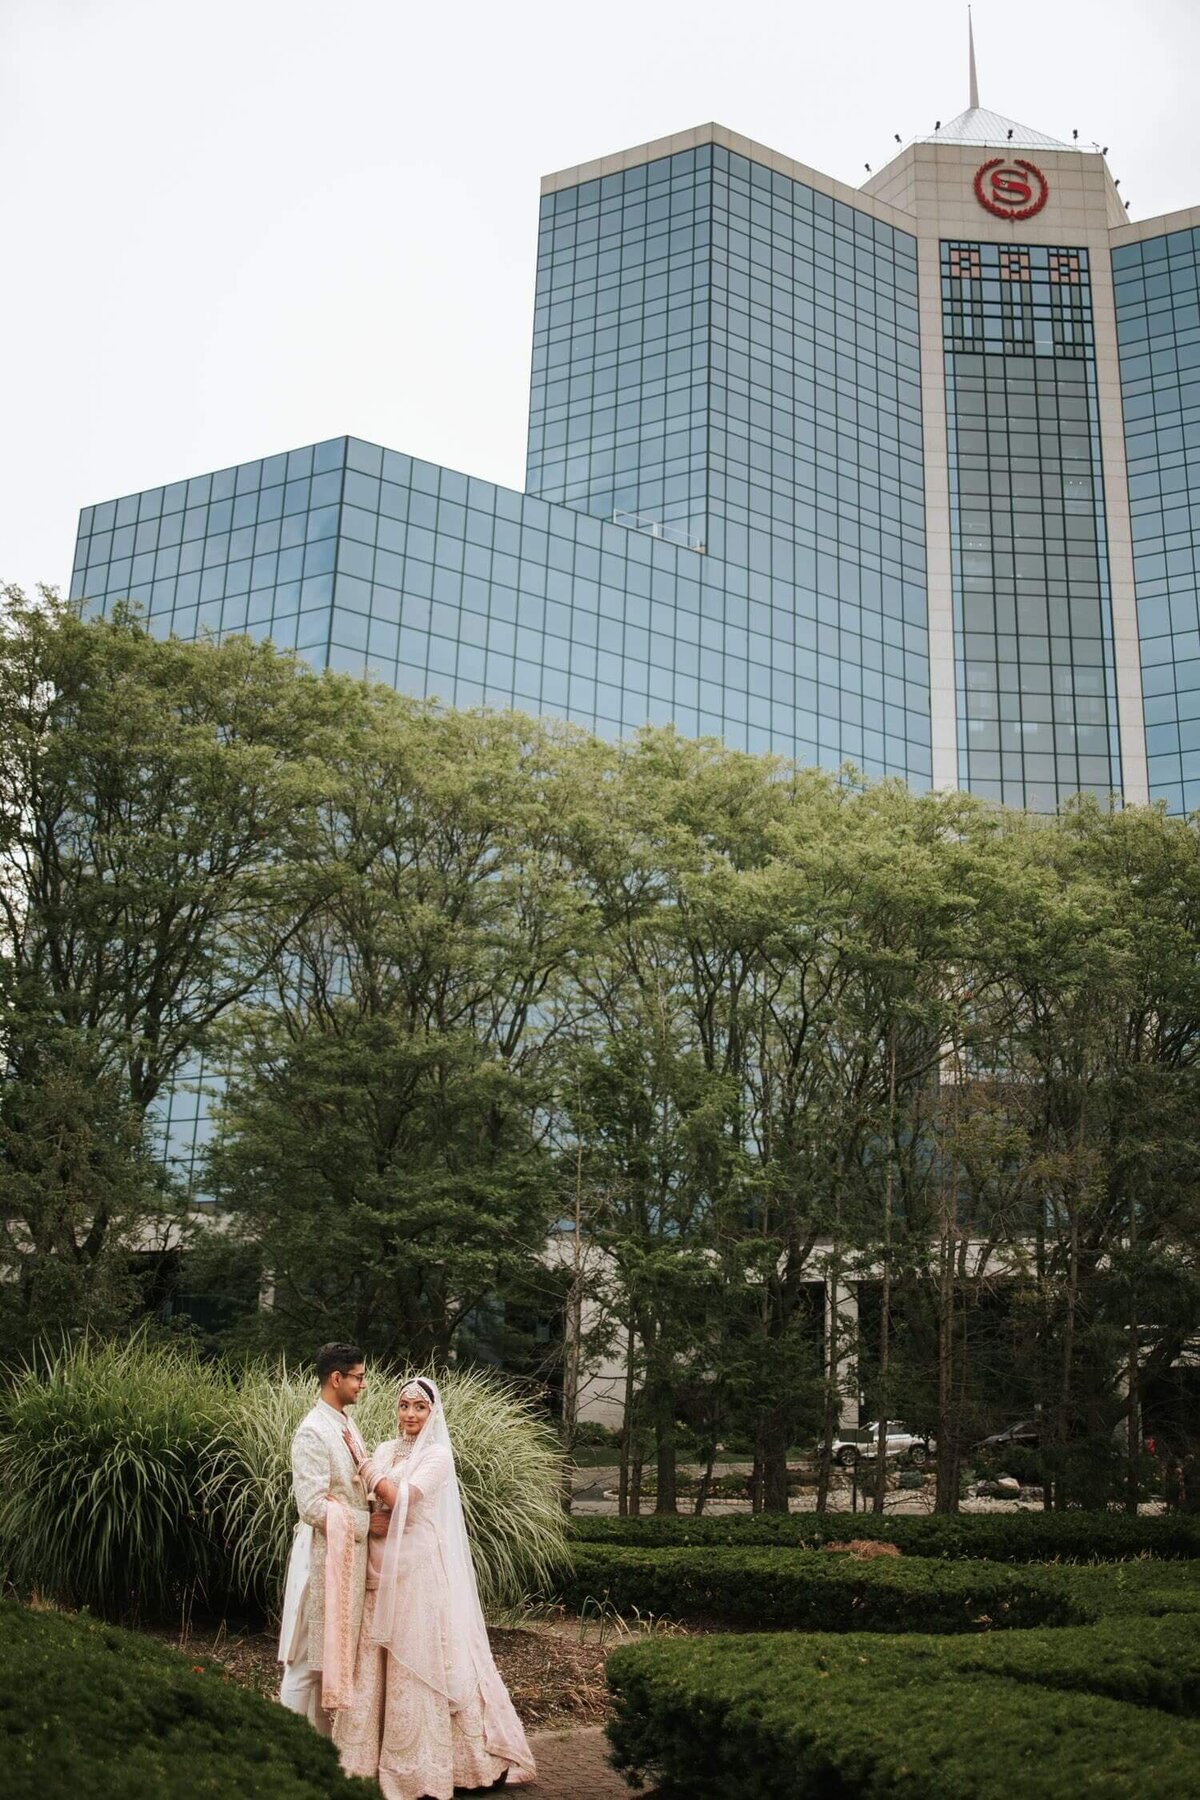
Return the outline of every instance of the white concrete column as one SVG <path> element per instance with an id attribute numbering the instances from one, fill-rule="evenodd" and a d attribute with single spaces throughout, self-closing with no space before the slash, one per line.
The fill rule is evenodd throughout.
<path id="1" fill-rule="evenodd" d="M 1114 298 L 1109 243 L 1089 241 L 1099 432 L 1101 446 L 1122 783 L 1124 797 L 1130 804 L 1148 804 L 1149 797 L 1138 627 Z"/>
<path id="2" fill-rule="evenodd" d="M 857 1286 L 843 1279 L 836 1282 L 828 1276 L 825 1282 L 825 1370 L 829 1374 L 834 1341 L 836 1337 L 836 1384 L 839 1397 L 839 1425 L 842 1432 L 857 1430 L 859 1425 L 859 1398 L 857 1357 L 858 1303 Z"/>

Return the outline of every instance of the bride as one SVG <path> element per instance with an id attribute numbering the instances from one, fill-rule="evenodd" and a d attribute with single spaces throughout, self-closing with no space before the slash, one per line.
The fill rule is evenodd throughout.
<path id="1" fill-rule="evenodd" d="M 370 1536 L 366 1600 L 358 1642 L 352 1705 L 337 1712 L 333 1735 L 346 1773 L 377 1779 L 385 1800 L 451 1800 L 455 1788 L 511 1787 L 535 1779 L 534 1762 L 523 1729 L 491 1655 L 479 1601 L 448 1430 L 436 1384 L 423 1376 L 406 1384 L 398 1399 L 398 1438 L 384 1442 L 369 1459 L 345 1436 L 369 1495 L 391 1513 L 386 1538 Z"/>

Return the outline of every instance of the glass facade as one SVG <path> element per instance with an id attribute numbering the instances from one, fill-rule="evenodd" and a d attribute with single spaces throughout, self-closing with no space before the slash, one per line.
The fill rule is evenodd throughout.
<path id="1" fill-rule="evenodd" d="M 945 241 L 941 247 L 960 784 L 986 797 L 1046 812 L 1080 790 L 1106 797 L 1121 786 L 1114 658 L 1089 266 L 1086 250 Z"/>
<path id="2" fill-rule="evenodd" d="M 89 610 L 133 599 L 158 633 L 249 632 L 332 668 L 456 704 L 558 715 L 611 738 L 651 722 L 794 760 L 931 784 L 931 699 L 938 719 L 938 780 L 1008 804 L 1049 812 L 1080 790 L 1106 798 L 1122 789 L 1109 550 L 1125 604 L 1124 488 L 1105 487 L 1099 406 L 1117 380 L 1107 319 L 1098 344 L 1091 285 L 1121 226 L 1122 204 L 1101 161 L 1046 139 L 1038 231 L 1084 235 L 1090 247 L 976 241 L 1033 213 L 984 222 L 974 136 L 913 146 L 907 183 L 885 179 L 877 201 L 781 171 L 778 158 L 712 127 L 719 139 L 585 180 L 551 181 L 540 205 L 526 488 L 520 493 L 346 436 L 83 509 L 70 593 Z M 1150 794 L 1178 813 L 1200 805 L 1200 227 L 1111 247 Z M 926 509 L 934 542 L 949 541 L 956 694 L 930 692 Z M 211 1073 L 197 1066 L 165 1101 L 161 1120 L 172 1158 L 187 1177 L 206 1134 Z M 927 376 L 946 392 L 947 466 L 925 470 L 917 237 L 931 274 Z M 1140 747 L 1127 743 L 1130 793 L 1141 795 Z"/>
<path id="3" fill-rule="evenodd" d="M 323 661 L 328 651 L 347 440 L 336 439 L 82 509 L 70 593 L 98 611 L 126 596 L 141 607 L 156 630 L 187 638 L 208 630 L 218 634 L 245 631 Z"/>
<path id="4" fill-rule="evenodd" d="M 670 524 L 685 541 L 705 542 L 708 505 L 708 454 L 713 196 L 711 148 L 658 161 L 543 197 L 540 216 L 526 491 L 611 521 L 616 513 Z"/>
<path id="5" fill-rule="evenodd" d="M 348 437 L 84 509 L 71 593 L 100 609 L 128 595 L 145 608 L 154 630 L 246 631 L 353 674 L 370 675 L 460 706 L 485 705 L 561 715 L 606 735 L 671 721 L 686 735 L 716 735 L 737 748 L 781 753 L 807 764 L 853 761 L 868 774 L 931 779 L 914 240 L 718 146 L 667 158 L 548 197 L 545 219 L 554 220 L 541 274 L 531 431 L 531 486 L 521 494 Z M 681 481 L 689 508 L 672 536 L 610 520 L 613 512 L 650 513 L 657 524 Z M 561 429 L 574 454 L 534 466 L 533 433 Z M 632 480 L 612 485 L 618 449 L 632 456 Z M 555 301 L 555 273 L 570 263 L 570 301 Z"/>
<path id="6" fill-rule="evenodd" d="M 1177 813 L 1200 808 L 1200 618 L 1197 601 L 1200 538 L 1200 230 L 1181 230 L 1114 249 L 1113 262 L 1150 793 Z"/>
<path id="7" fill-rule="evenodd" d="M 928 646 L 915 238 L 720 145 L 707 145 L 548 194 L 541 203 L 527 486 L 530 493 L 664 539 L 705 547 L 699 576 L 705 615 L 721 612 L 725 642 L 712 622 L 698 645 L 683 641 L 670 717 L 685 731 L 715 732 L 733 743 L 776 748 L 804 762 L 854 761 L 871 773 L 894 772 L 921 786 L 930 778 Z M 699 709 L 687 705 L 700 680 Z"/>

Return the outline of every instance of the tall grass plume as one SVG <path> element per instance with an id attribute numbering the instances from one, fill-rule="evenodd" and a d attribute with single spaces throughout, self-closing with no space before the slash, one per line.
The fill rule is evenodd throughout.
<path id="1" fill-rule="evenodd" d="M 154 1346 L 138 1335 L 124 1344 L 88 1340 L 65 1348 L 45 1364 L 20 1370 L 0 1393 L 0 1568 L 14 1589 L 121 1620 L 174 1620 L 189 1609 L 244 1617 L 277 1614 L 295 1519 L 288 1446 L 296 1426 L 316 1399 L 316 1380 L 287 1367 L 254 1366 L 235 1374 L 178 1348 Z M 566 1559 L 557 1445 L 548 1429 L 509 1386 L 484 1372 L 450 1372 L 440 1378 L 484 1608 L 511 1606 L 545 1587 Z M 356 1419 L 369 1447 L 395 1435 L 400 1379 L 372 1374 Z"/>
<path id="2" fill-rule="evenodd" d="M 532 1411 L 502 1380 L 474 1371 L 448 1372 L 438 1378 L 456 1459 L 478 1583 L 485 1609 L 515 1604 L 542 1587 L 565 1560 L 565 1523 L 559 1503 L 560 1456 L 553 1436 Z M 223 1521 L 224 1554 L 236 1591 L 270 1614 L 277 1610 L 296 1515 L 291 1498 L 289 1447 L 292 1433 L 317 1396 L 314 1380 L 283 1366 L 248 1370 L 238 1387 L 224 1442 L 212 1460 L 208 1492 L 213 1515 Z M 395 1435 L 398 1394 L 408 1376 L 388 1377 L 371 1370 L 366 1393 L 355 1410 L 356 1423 L 369 1448 Z"/>
<path id="3" fill-rule="evenodd" d="M 140 1335 L 124 1343 L 85 1341 L 64 1348 L 41 1365 L 24 1367 L 0 1393 L 0 1560 L 13 1587 L 116 1619 L 174 1618 L 197 1598 L 204 1605 L 223 1585 L 213 1521 L 203 1501 L 210 1448 L 223 1429 L 233 1389 L 225 1376 L 182 1349 L 150 1348 Z"/>

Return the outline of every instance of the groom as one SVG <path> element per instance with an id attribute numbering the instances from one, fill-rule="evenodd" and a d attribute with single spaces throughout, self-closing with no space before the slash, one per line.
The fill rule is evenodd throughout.
<path id="1" fill-rule="evenodd" d="M 360 1457 L 366 1452 L 348 1412 L 366 1390 L 362 1349 L 347 1343 L 324 1344 L 315 1358 L 320 1397 L 295 1432 L 291 1448 L 293 1491 L 299 1516 L 288 1566 L 279 1653 L 284 1669 L 279 1699 L 284 1706 L 303 1715 L 324 1735 L 332 1733 L 331 1711 L 348 1703 L 365 1590 L 367 1539 L 371 1526 L 368 1499 L 342 1434 L 348 1430 Z"/>

